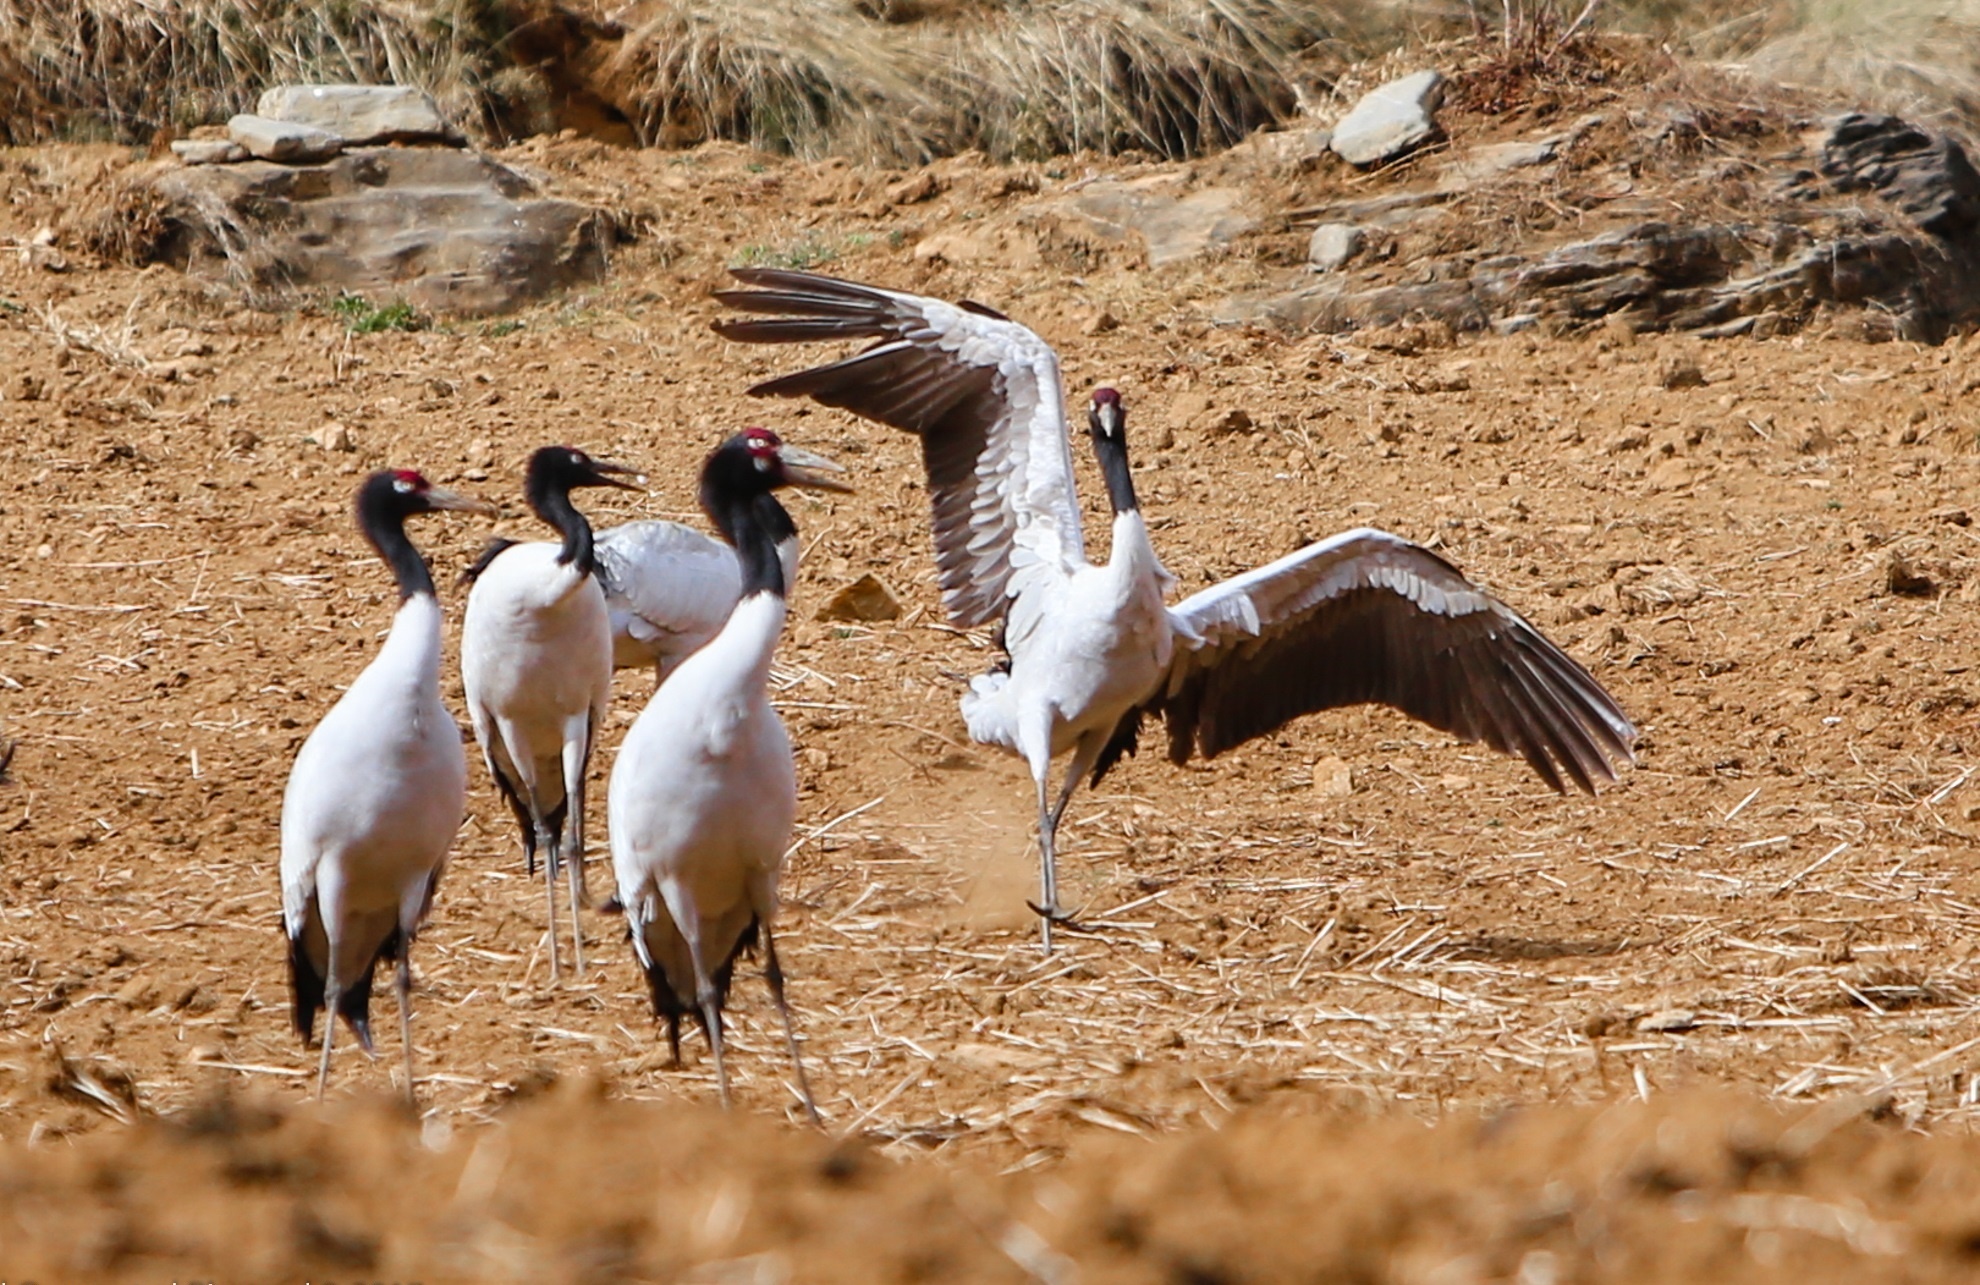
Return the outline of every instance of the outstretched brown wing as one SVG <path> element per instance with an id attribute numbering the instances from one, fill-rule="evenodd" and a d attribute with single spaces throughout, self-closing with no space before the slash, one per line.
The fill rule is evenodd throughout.
<path id="1" fill-rule="evenodd" d="M 1192 596 L 1170 610 L 1178 640 L 1167 683 L 1154 698 L 1125 717 L 1095 775 L 1130 750 L 1142 716 L 1158 712 L 1167 723 L 1172 761 L 1209 758 L 1318 710 L 1372 702 L 1387 704 L 1424 723 L 1524 759 L 1553 789 L 1564 791 L 1569 783 L 1589 793 L 1632 759 L 1637 730 L 1594 677 L 1523 618 L 1431 552 L 1383 531 L 1359 529 L 1336 536 Z"/>
<path id="2" fill-rule="evenodd" d="M 948 614 L 961 626 L 976 626 L 999 619 L 1031 568 L 1066 568 L 1084 555 L 1056 354 L 1033 331 L 978 305 L 960 305 L 787 269 L 731 269 L 738 280 L 761 289 L 716 292 L 724 304 L 765 317 L 716 321 L 716 333 L 742 342 L 811 342 L 863 338 L 877 341 L 852 357 L 757 384 L 752 395 L 803 396 L 918 435 L 922 441 L 939 575 Z"/>

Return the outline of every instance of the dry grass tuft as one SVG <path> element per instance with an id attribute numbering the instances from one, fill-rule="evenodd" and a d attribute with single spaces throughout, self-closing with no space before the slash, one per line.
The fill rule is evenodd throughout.
<path id="1" fill-rule="evenodd" d="M 808 156 L 838 153 L 892 161 L 923 161 L 937 151 L 942 115 L 920 66 L 920 45 L 829 0 L 795 0 L 779 5 L 743 6 L 720 0 L 676 0 L 663 6 L 628 34 L 603 72 L 607 84 L 624 87 L 613 95 L 644 145 L 682 146 L 712 139 L 740 141 L 765 150 Z"/>
<path id="2" fill-rule="evenodd" d="M 966 105 L 954 125 L 968 143 L 993 155 L 1035 159 L 1064 152 L 1141 150 L 1171 159 L 1216 150 L 1292 113 L 1306 93 L 1296 63 L 1297 56 L 1341 38 L 1350 25 L 1326 5 L 1296 0 L 1214 0 L 1210 3 L 1178 3 L 1173 0 L 1068 0 L 1062 3 L 1002 9 L 979 27 L 958 27 L 945 54 L 946 104 Z"/>
<path id="3" fill-rule="evenodd" d="M 336 81 L 409 83 L 425 88 L 472 120 L 486 109 L 482 88 L 500 33 L 491 28 L 455 27 L 456 15 L 488 23 L 491 6 L 451 4 L 348 5 L 329 0 L 264 4 L 252 0 L 0 0 L 0 143 L 21 144 L 53 140 L 148 141 L 160 131 L 181 129 L 248 109 L 262 88 L 273 83 Z"/>
<path id="4" fill-rule="evenodd" d="M 1747 70 L 1766 79 L 1843 96 L 1875 108 L 1935 125 L 1980 134 L 1980 0 L 1800 0 L 1781 6 L 1741 63 Z"/>

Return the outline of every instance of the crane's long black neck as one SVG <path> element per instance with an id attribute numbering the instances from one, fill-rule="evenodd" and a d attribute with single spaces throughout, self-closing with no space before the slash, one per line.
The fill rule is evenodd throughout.
<path id="1" fill-rule="evenodd" d="M 1138 511 L 1138 506 L 1125 439 L 1120 435 L 1094 431 L 1092 435 L 1095 454 L 1103 474 L 1113 512 L 1117 515 Z"/>
<path id="2" fill-rule="evenodd" d="M 391 569 L 398 587 L 402 603 L 417 595 L 435 596 L 435 586 L 427 563 L 407 535 L 404 526 L 406 514 L 392 502 L 394 492 L 366 490 L 358 500 L 358 524 L 365 537 Z"/>
<path id="3" fill-rule="evenodd" d="M 557 563 L 572 566 L 580 576 L 591 576 L 595 567 L 594 537 L 591 524 L 572 504 L 569 487 L 550 479 L 534 476 L 526 479 L 526 498 L 532 509 L 540 518 L 558 530 L 564 539 Z"/>
<path id="4" fill-rule="evenodd" d="M 796 524 L 771 492 L 736 493 L 704 488 L 703 505 L 726 539 L 736 548 L 741 570 L 741 598 L 765 591 L 785 598 L 789 593 L 778 548 L 786 541 L 797 538 Z"/>

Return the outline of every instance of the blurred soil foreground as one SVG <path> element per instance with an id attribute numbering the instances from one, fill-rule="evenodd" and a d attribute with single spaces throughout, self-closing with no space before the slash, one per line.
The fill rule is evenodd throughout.
<path id="1" fill-rule="evenodd" d="M 1546 8 L 1517 31 L 1436 28 L 1382 51 L 1321 30 L 1338 15 L 1274 5 L 1246 63 L 1228 25 L 1183 46 L 1208 118 L 1141 74 L 1154 114 L 1093 117 L 1074 88 L 1051 109 L 918 114 L 930 63 L 746 61 L 667 62 L 720 17 L 687 5 L 517 25 L 530 58 L 483 68 L 457 25 L 455 80 L 425 84 L 478 151 L 296 163 L 228 213 L 189 197 L 174 142 L 201 142 L 300 62 L 303 44 L 167 42 L 185 69 L 268 55 L 246 98 L 149 102 L 103 76 L 23 76 L 0 165 L 0 738 L 17 745 L 0 794 L 0 1280 L 1424 1282 L 1958 1281 L 1980 1269 L 1978 958 L 1979 456 L 1971 252 L 1980 206 L 1957 102 L 1890 74 L 1843 88 L 1806 44 L 1792 77 L 1756 37 L 1737 65 Z M 745 964 L 733 1006 L 738 1110 L 722 1115 L 699 1039 L 671 1067 L 615 918 L 586 918 L 596 970 L 548 987 L 536 887 L 480 768 L 453 863 L 415 957 L 420 1112 L 393 1102 L 397 1050 L 340 1053 L 329 1105 L 305 1102 L 315 1062 L 288 1030 L 275 864 L 281 780 L 300 741 L 376 647 L 394 599 L 346 510 L 357 477 L 390 463 L 503 503 L 501 519 L 417 527 L 443 592 L 489 534 L 532 535 L 517 478 L 534 446 L 564 440 L 647 471 L 652 490 L 600 500 L 593 520 L 686 519 L 702 453 L 748 422 L 846 462 L 859 493 L 795 503 L 807 554 L 773 693 L 797 744 L 801 814 L 780 945 L 827 1132 L 801 1127 L 768 998 Z M 1023 769 L 968 742 L 954 703 L 995 642 L 941 621 L 916 443 L 834 411 L 744 397 L 747 385 L 821 353 L 729 347 L 711 335 L 712 291 L 735 264 L 795 265 L 1000 308 L 1058 347 L 1072 398 L 1103 382 L 1124 391 L 1143 508 L 1185 592 L 1356 524 L 1423 541 L 1493 588 L 1592 669 L 1644 728 L 1640 767 L 1597 800 L 1552 796 L 1518 766 L 1373 709 L 1326 715 L 1187 770 L 1145 754 L 1078 799 L 1063 828 L 1062 893 L 1090 929 L 1042 958 L 1024 899 L 1037 875 Z M 279 270 L 273 239 L 332 216 L 271 203 L 349 197 L 372 174 L 470 165 L 508 200 L 553 203 L 585 231 L 583 268 L 481 316 Z M 1441 72 L 1428 133 L 1365 169 L 1333 151 L 1333 132 L 1364 92 L 1425 68 Z M 831 10 L 840 52 L 1006 20 L 1006 6 L 881 3 Z M 339 55 L 426 67 L 449 33 L 380 21 Z M 10 0 L 0 64 L 58 33 L 53 14 Z M 851 587 L 899 605 L 889 619 L 816 619 Z M 649 690 L 623 673 L 599 772 Z M 1100 481 L 1076 450 L 1090 533 L 1104 532 Z M 55 141 L 84 118 L 114 142 Z M 109 7 L 102 41 L 139 31 Z"/>

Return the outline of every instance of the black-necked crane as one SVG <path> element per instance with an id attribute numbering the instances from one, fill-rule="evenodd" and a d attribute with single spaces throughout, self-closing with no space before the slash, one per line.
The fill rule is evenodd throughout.
<path id="1" fill-rule="evenodd" d="M 787 612 L 788 570 L 796 561 L 797 528 L 773 492 L 789 486 L 847 491 L 835 463 L 788 445 L 767 429 L 751 428 L 728 440 L 706 460 L 700 482 L 701 505 L 735 550 L 741 576 L 741 597 L 718 635 L 683 661 L 634 722 L 617 755 L 609 783 L 609 830 L 618 894 L 638 961 L 648 978 L 654 1013 L 667 1022 L 670 1047 L 678 1061 L 680 1021 L 692 1013 L 709 1036 L 722 1101 L 729 1101 L 720 1019 L 738 955 L 761 938 L 767 983 L 780 1015 L 806 1111 L 817 1118 L 796 1042 L 774 940 L 778 882 L 796 814 L 796 776 L 788 734 L 765 693 L 767 676 Z"/>
<path id="2" fill-rule="evenodd" d="M 717 321 L 718 334 L 752 343 L 871 339 L 869 347 L 846 359 L 758 384 L 752 394 L 807 397 L 919 435 L 926 467 L 939 578 L 948 614 L 964 628 L 1002 621 L 1009 667 L 974 679 L 961 707 L 972 739 L 1017 753 L 1034 776 L 1039 814 L 1045 948 L 1062 913 L 1055 885 L 1055 829 L 1081 778 L 1097 781 L 1134 745 L 1144 716 L 1166 720 L 1172 762 L 1214 756 L 1311 712 L 1366 702 L 1384 703 L 1441 730 L 1520 756 L 1556 791 L 1571 783 L 1589 793 L 1633 758 L 1636 730 L 1601 684 L 1519 615 L 1432 552 L 1388 532 L 1364 528 L 1333 536 L 1167 606 L 1164 593 L 1173 581 L 1155 553 L 1135 496 L 1120 395 L 1106 387 L 1093 394 L 1087 426 L 1114 512 L 1110 560 L 1096 566 L 1085 556 L 1057 355 L 1035 332 L 993 311 L 784 269 L 732 269 L 753 290 L 718 292 L 724 304 L 770 317 Z M 1055 802 L 1047 788 L 1051 761 L 1072 755 Z"/>
<path id="3" fill-rule="evenodd" d="M 395 960 L 408 1099 L 415 1094 L 409 1012 L 411 941 L 431 909 L 434 892 L 465 811 L 467 768 L 459 727 L 440 698 L 441 611 L 427 565 L 403 529 L 407 517 L 437 510 L 493 511 L 492 506 L 432 486 L 415 471 L 383 471 L 372 474 L 356 492 L 356 517 L 361 532 L 391 569 L 399 589 L 400 605 L 384 645 L 304 742 L 290 772 L 283 801 L 280 864 L 295 1027 L 306 1043 L 313 1037 L 316 1012 L 326 1011 L 317 1086 L 319 1100 L 327 1084 L 337 1017 L 341 1015 L 369 1053 L 369 1003 L 376 964 Z"/>
<path id="4" fill-rule="evenodd" d="M 463 623 L 461 669 L 472 725 L 492 777 L 514 815 L 522 835 L 527 869 L 533 875 L 539 848 L 544 855 L 551 979 L 559 978 L 556 881 L 560 866 L 568 869 L 575 972 L 583 973 L 584 835 L 585 779 L 596 733 L 609 705 L 614 647 L 608 610 L 597 576 L 593 529 L 571 501 L 571 490 L 592 486 L 637 487 L 624 479 L 632 470 L 595 459 L 570 446 L 546 446 L 534 452 L 526 467 L 524 493 L 531 510 L 560 533 L 562 543 L 493 541 L 468 574 L 472 583 Z"/>

